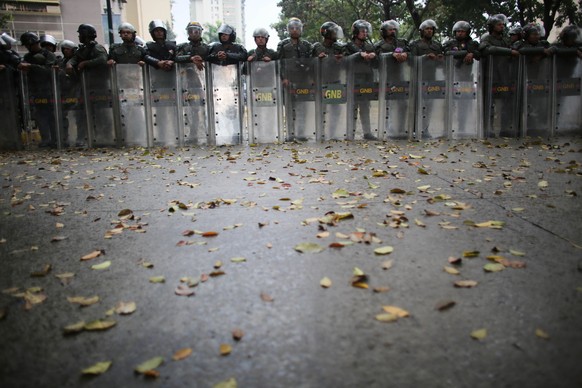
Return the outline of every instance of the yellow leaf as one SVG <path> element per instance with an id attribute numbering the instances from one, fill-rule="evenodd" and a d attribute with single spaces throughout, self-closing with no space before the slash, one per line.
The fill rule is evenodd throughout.
<path id="1" fill-rule="evenodd" d="M 415 219 L 415 224 L 420 227 L 426 227 L 426 224 L 425 224 L 421 221 L 419 219 Z"/>
<path id="2" fill-rule="evenodd" d="M 295 246 L 294 249 L 299 252 L 304 253 L 318 253 L 322 252 L 325 248 L 322 246 L 316 243 L 302 243 Z"/>
<path id="3" fill-rule="evenodd" d="M 384 311 L 388 312 L 387 313 L 396 315 L 398 318 L 402 318 L 407 317 L 410 315 L 408 311 L 405 310 L 395 306 L 383 306 Z"/>
<path id="4" fill-rule="evenodd" d="M 365 276 L 365 274 L 362 270 L 357 267 L 355 267 L 353 271 L 353 275 L 356 276 Z"/>
<path id="5" fill-rule="evenodd" d="M 219 383 L 214 385 L 213 388 L 237 388 L 237 383 L 235 378 L 230 378 L 229 380 L 223 381 Z"/>
<path id="6" fill-rule="evenodd" d="M 501 271 L 505 269 L 505 267 L 503 264 L 497 263 L 489 263 L 485 265 L 484 265 L 483 269 L 487 272 L 497 272 Z"/>
<path id="7" fill-rule="evenodd" d="M 471 334 L 472 339 L 481 340 L 487 337 L 487 330 L 485 329 L 477 329 L 479 330 L 474 330 Z"/>
<path id="8" fill-rule="evenodd" d="M 105 261 L 105 262 L 95 265 L 91 266 L 91 269 L 96 270 L 103 270 L 109 268 L 111 265 L 111 261 Z"/>
<path id="9" fill-rule="evenodd" d="M 480 253 L 479 251 L 464 251 L 463 253 L 463 257 L 468 258 L 478 257 Z"/>
<path id="10" fill-rule="evenodd" d="M 163 276 L 153 276 L 155 277 L 150 277 L 149 281 L 152 283 L 165 283 L 165 277 Z"/>
<path id="11" fill-rule="evenodd" d="M 145 373 L 154 369 L 160 366 L 164 361 L 163 357 L 155 357 L 153 358 L 148 360 L 142 363 L 135 368 L 135 371 L 139 373 L 145 374 Z"/>
<path id="12" fill-rule="evenodd" d="M 176 361 L 182 360 L 188 357 L 192 354 L 192 349 L 190 348 L 179 349 L 173 356 L 172 358 L 175 362 Z"/>
<path id="13" fill-rule="evenodd" d="M 543 330 L 538 328 L 535 332 L 536 336 L 543 339 L 547 339 L 546 340 L 550 338 L 548 333 L 547 333 Z"/>
<path id="14" fill-rule="evenodd" d="M 93 331 L 102 330 L 106 330 L 116 325 L 116 321 L 110 320 L 97 320 L 88 323 L 84 325 L 84 330 Z"/>
<path id="15" fill-rule="evenodd" d="M 517 256 L 525 256 L 525 252 L 520 251 L 512 249 L 509 250 L 512 255 Z"/>
<path id="16" fill-rule="evenodd" d="M 327 288 L 331 287 L 332 283 L 332 282 L 328 277 L 324 277 L 320 282 L 321 287 L 326 288 Z"/>
<path id="17" fill-rule="evenodd" d="M 119 302 L 115 307 L 114 311 L 118 314 L 123 315 L 127 315 L 132 313 L 136 311 L 136 303 L 134 302 Z"/>
<path id="18" fill-rule="evenodd" d="M 399 318 L 397 315 L 389 313 L 382 313 L 384 314 L 380 314 L 376 315 L 376 320 L 383 322 L 394 322 L 398 320 Z"/>
<path id="19" fill-rule="evenodd" d="M 461 273 L 456 268 L 445 266 L 444 269 L 444 271 L 450 274 L 454 275 L 458 275 Z"/>
<path id="20" fill-rule="evenodd" d="M 384 255 L 392 253 L 394 249 L 392 246 L 383 246 L 385 247 L 381 247 L 374 249 L 374 253 L 378 255 Z"/>
<path id="21" fill-rule="evenodd" d="M 87 297 L 89 298 L 81 297 L 67 297 L 67 300 L 71 303 L 75 303 L 80 305 L 84 307 L 89 306 L 98 302 L 99 302 L 100 298 L 98 296 L 94 296 L 92 297 Z"/>
<path id="22" fill-rule="evenodd" d="M 539 182 L 538 183 L 538 187 L 541 189 L 547 188 L 549 185 L 549 183 L 547 181 L 543 180 Z"/>
<path id="23" fill-rule="evenodd" d="M 78 333 L 84 330 L 86 323 L 85 321 L 81 321 L 67 326 L 63 329 L 64 333 L 65 334 L 69 334 Z"/>
<path id="24" fill-rule="evenodd" d="M 224 356 L 229 355 L 232 351 L 232 346 L 228 344 L 221 344 L 220 347 L 220 355 Z"/>
<path id="25" fill-rule="evenodd" d="M 102 362 L 99 362 L 93 365 L 92 366 L 82 370 L 82 374 L 87 375 L 98 375 L 102 374 L 108 370 L 112 363 L 111 361 L 106 361 Z"/>
<path id="26" fill-rule="evenodd" d="M 478 283 L 478 282 L 471 280 L 459 280 L 461 281 L 457 281 L 454 283 L 455 287 L 464 288 L 470 288 L 475 287 Z"/>

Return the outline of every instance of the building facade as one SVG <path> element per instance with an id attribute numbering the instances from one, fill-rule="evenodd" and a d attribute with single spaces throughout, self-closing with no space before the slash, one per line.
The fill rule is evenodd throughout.
<path id="1" fill-rule="evenodd" d="M 190 17 L 192 21 L 197 21 L 204 25 L 215 25 L 219 22 L 228 24 L 235 28 L 238 37 L 244 42 L 245 30 L 244 10 L 245 4 L 245 0 L 190 0 Z"/>

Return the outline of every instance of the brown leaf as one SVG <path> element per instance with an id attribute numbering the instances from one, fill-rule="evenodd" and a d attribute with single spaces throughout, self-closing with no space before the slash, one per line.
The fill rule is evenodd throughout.
<path id="1" fill-rule="evenodd" d="M 204 283 L 205 282 L 209 279 L 209 278 L 208 274 L 204 274 L 204 272 L 200 277 L 200 281 Z"/>
<path id="2" fill-rule="evenodd" d="M 436 304 L 435 309 L 439 311 L 444 311 L 449 309 L 455 306 L 456 302 L 452 300 L 444 300 L 446 301 L 441 301 Z"/>
<path id="3" fill-rule="evenodd" d="M 90 260 L 98 257 L 105 254 L 105 251 L 103 250 L 96 250 L 82 257 L 81 260 L 82 261 Z"/>
<path id="4" fill-rule="evenodd" d="M 157 370 L 154 369 L 143 372 L 143 374 L 144 376 L 150 378 L 157 378 L 160 376 L 160 372 Z"/>
<path id="5" fill-rule="evenodd" d="M 234 340 L 239 341 L 243 338 L 244 334 L 244 332 L 239 328 L 237 328 L 232 331 L 232 336 Z"/>
<path id="6" fill-rule="evenodd" d="M 175 290 L 175 294 L 179 296 L 192 296 L 194 295 L 194 291 L 190 289 L 190 287 L 189 286 L 185 284 L 180 284 Z"/>
<path id="7" fill-rule="evenodd" d="M 36 271 L 31 273 L 31 277 L 43 277 L 49 274 L 52 268 L 51 264 L 45 264 L 41 270 L 40 271 Z"/>
<path id="8" fill-rule="evenodd" d="M 221 344 L 219 350 L 220 350 L 220 354 L 221 356 L 225 356 L 229 355 L 232 351 L 232 346 L 227 344 Z"/>
<path id="9" fill-rule="evenodd" d="M 454 286 L 460 288 L 470 288 L 475 287 L 478 283 L 477 281 L 471 280 L 460 280 L 455 282 L 454 281 Z"/>
<path id="10" fill-rule="evenodd" d="M 448 261 L 450 264 L 459 265 L 462 263 L 462 258 L 458 257 L 452 257 L 452 256 L 448 258 Z"/>
<path id="11" fill-rule="evenodd" d="M 220 276 L 225 275 L 225 272 L 221 270 L 216 270 L 218 271 L 213 271 L 208 275 L 211 277 L 216 277 Z"/>
<path id="12" fill-rule="evenodd" d="M 193 351 L 191 348 L 184 348 L 175 352 L 172 358 L 175 361 L 183 360 L 191 355 Z"/>
<path id="13" fill-rule="evenodd" d="M 182 235 L 185 236 L 191 236 L 195 234 L 195 231 L 191 230 L 186 230 L 182 232 Z"/>
<path id="14" fill-rule="evenodd" d="M 133 213 L 133 211 L 129 209 L 123 209 L 118 213 L 118 217 L 127 217 L 132 215 Z"/>
<path id="15" fill-rule="evenodd" d="M 210 237 L 214 237 L 218 236 L 219 233 L 214 231 L 210 231 L 202 233 L 202 237 L 206 237 L 206 238 Z"/>
<path id="16" fill-rule="evenodd" d="M 273 302 L 274 300 L 274 298 L 268 294 L 267 294 L 263 292 L 260 295 L 261 299 L 266 302 Z"/>
<path id="17" fill-rule="evenodd" d="M 373 290 L 376 293 L 382 293 L 390 291 L 390 288 L 385 286 L 383 287 L 374 287 Z"/>

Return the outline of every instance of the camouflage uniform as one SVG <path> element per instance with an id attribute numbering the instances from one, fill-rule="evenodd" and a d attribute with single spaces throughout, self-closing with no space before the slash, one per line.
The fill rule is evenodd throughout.
<path id="1" fill-rule="evenodd" d="M 146 52 L 144 48 L 133 43 L 122 43 L 113 44 L 110 48 L 109 53 L 109 59 L 114 60 L 118 64 L 136 64 L 144 59 Z"/>

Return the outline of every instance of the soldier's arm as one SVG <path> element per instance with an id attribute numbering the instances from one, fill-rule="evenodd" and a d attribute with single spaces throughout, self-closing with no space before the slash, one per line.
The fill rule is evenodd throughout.
<path id="1" fill-rule="evenodd" d="M 226 54 L 228 59 L 240 62 L 243 62 L 247 60 L 248 56 L 246 49 L 241 45 L 238 45 L 238 49 L 237 52 L 227 52 Z"/>
<path id="2" fill-rule="evenodd" d="M 102 66 L 104 66 L 107 62 L 108 55 L 106 50 L 102 45 L 96 44 L 94 48 L 93 47 L 93 52 L 95 56 L 94 58 L 84 61 L 85 63 L 84 67 L 91 68 Z"/>

